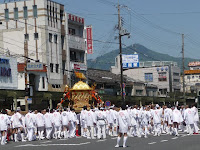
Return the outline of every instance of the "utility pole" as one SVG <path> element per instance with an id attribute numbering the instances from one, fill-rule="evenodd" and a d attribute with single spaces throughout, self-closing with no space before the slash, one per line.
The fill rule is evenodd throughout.
<path id="1" fill-rule="evenodd" d="M 125 104 L 125 94 L 124 96 L 125 92 L 125 88 L 123 76 L 123 71 L 122 56 L 122 38 L 121 40 L 122 36 L 128 35 L 126 36 L 130 37 L 130 33 L 129 33 L 124 29 L 122 27 L 122 19 L 120 15 L 120 10 L 121 4 L 120 6 L 118 1 L 118 7 L 117 5 L 118 11 L 118 22 L 119 38 L 119 46 L 120 54 L 119 52 L 120 56 L 120 67 L 121 83 L 121 97 L 123 105 Z M 127 6 L 123 6 L 123 7 L 127 8 Z"/>
<path id="2" fill-rule="evenodd" d="M 120 10 L 120 6 L 118 2 L 118 23 L 119 37 L 119 46 L 120 54 L 119 52 L 120 56 L 120 68 L 121 82 L 121 94 L 122 98 L 121 96 L 122 102 L 124 105 L 125 103 L 124 94 L 123 81 L 124 83 L 123 78 L 123 73 L 122 58 L 122 51 L 121 36 L 122 38 L 121 31 L 121 21 Z"/>
<path id="3" fill-rule="evenodd" d="M 184 57 L 184 34 L 182 34 L 182 65 L 183 79 L 183 96 L 184 102 L 186 105 L 185 94 L 185 74 L 184 69 L 185 71 Z"/>
<path id="4" fill-rule="evenodd" d="M 25 55 L 24 60 L 24 64 L 25 78 L 25 111 L 28 111 L 28 101 L 27 103 L 28 98 L 27 91 L 29 90 L 28 87 L 28 78 L 27 67 L 27 63 L 28 59 L 27 61 L 28 55 L 28 39 L 25 39 L 24 44 L 24 57 Z M 28 35 L 27 32 L 28 34 L 27 29 L 27 19 L 25 19 L 25 34 Z"/>

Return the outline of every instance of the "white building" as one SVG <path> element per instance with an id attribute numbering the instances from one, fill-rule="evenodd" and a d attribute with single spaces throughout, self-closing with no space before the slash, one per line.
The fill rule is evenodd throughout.
<path id="1" fill-rule="evenodd" d="M 66 13 L 63 5 L 50 0 L 26 0 L 22 1 L 18 1 L 6 2 L 0 5 L 0 49 L 6 53 L 17 56 L 18 68 L 19 73 L 18 90 L 25 90 L 25 67 L 24 63 L 27 57 L 28 62 L 40 62 L 44 64 L 42 71 L 28 71 L 28 83 L 33 90 L 40 91 L 56 91 L 63 92 L 66 84 L 71 85 L 71 78 L 73 75 L 73 70 L 77 69 L 85 71 L 87 68 L 86 59 L 85 27 L 83 18 Z"/>
<path id="2" fill-rule="evenodd" d="M 158 88 L 158 92 L 159 90 L 158 96 L 165 97 L 166 97 L 168 92 L 180 91 L 181 86 L 180 83 L 180 69 L 175 62 L 164 62 L 149 61 L 145 62 L 140 62 L 139 64 L 139 68 L 137 68 L 127 69 L 123 71 L 123 74 L 126 75 L 131 78 L 142 81 L 149 84 L 156 85 Z M 120 74 L 120 68 L 119 55 L 116 59 L 116 63 L 114 67 L 113 65 L 111 68 L 111 72 L 116 74 Z"/>
<path id="3" fill-rule="evenodd" d="M 190 68 L 189 70 L 185 70 L 185 85 L 186 89 L 185 89 L 187 93 L 196 93 L 197 87 L 197 86 L 200 82 L 200 62 L 191 62 L 188 64 L 188 68 L 189 66 Z"/>

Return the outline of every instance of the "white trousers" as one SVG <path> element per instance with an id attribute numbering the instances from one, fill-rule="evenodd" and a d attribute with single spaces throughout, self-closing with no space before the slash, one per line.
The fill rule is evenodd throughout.
<path id="1" fill-rule="evenodd" d="M 92 126 L 88 126 L 87 131 L 87 138 L 90 138 L 90 136 L 93 140 L 95 138 L 94 135 L 94 127 Z"/>
<path id="2" fill-rule="evenodd" d="M 106 132 L 105 127 L 106 129 L 105 125 L 97 125 L 98 132 L 97 137 L 99 140 L 102 136 L 103 135 L 104 140 L 106 137 Z"/>
<path id="3" fill-rule="evenodd" d="M 54 129 L 52 127 L 48 127 L 47 129 L 46 127 L 46 138 L 49 139 L 51 138 L 52 129 Z"/>
<path id="4" fill-rule="evenodd" d="M 27 128 L 28 134 L 27 133 L 28 141 L 33 141 L 34 132 L 34 128 Z"/>

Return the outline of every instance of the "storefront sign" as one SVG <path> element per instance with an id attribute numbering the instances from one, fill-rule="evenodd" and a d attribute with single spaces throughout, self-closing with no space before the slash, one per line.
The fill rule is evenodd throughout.
<path id="1" fill-rule="evenodd" d="M 200 62 L 189 62 L 188 66 L 191 67 L 193 67 L 200 66 Z"/>
<path id="2" fill-rule="evenodd" d="M 27 66 L 27 70 L 43 70 L 43 64 L 41 63 L 28 63 Z"/>
<path id="3" fill-rule="evenodd" d="M 87 29 L 87 54 L 93 54 L 93 47 L 92 34 L 92 27 L 90 26 L 88 27 L 87 27 L 86 31 Z"/>

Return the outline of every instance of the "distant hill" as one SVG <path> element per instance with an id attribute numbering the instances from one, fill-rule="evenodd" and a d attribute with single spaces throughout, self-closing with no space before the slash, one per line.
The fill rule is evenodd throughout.
<path id="1" fill-rule="evenodd" d="M 130 46 L 123 49 L 123 54 L 134 54 L 134 52 L 137 52 L 139 55 L 139 61 L 172 61 L 177 62 L 179 67 L 182 67 L 182 58 L 180 57 L 173 57 L 167 54 L 164 54 L 156 52 L 145 47 L 139 44 L 134 44 Z M 91 59 L 88 60 L 88 68 L 91 68 L 105 70 L 110 70 L 110 67 L 115 65 L 115 57 L 119 54 L 119 50 L 114 50 L 112 51 L 107 53 L 101 56 L 100 56 L 93 60 Z M 188 69 L 188 63 L 192 61 L 195 61 L 195 59 L 187 58 L 185 58 L 185 68 Z"/>

